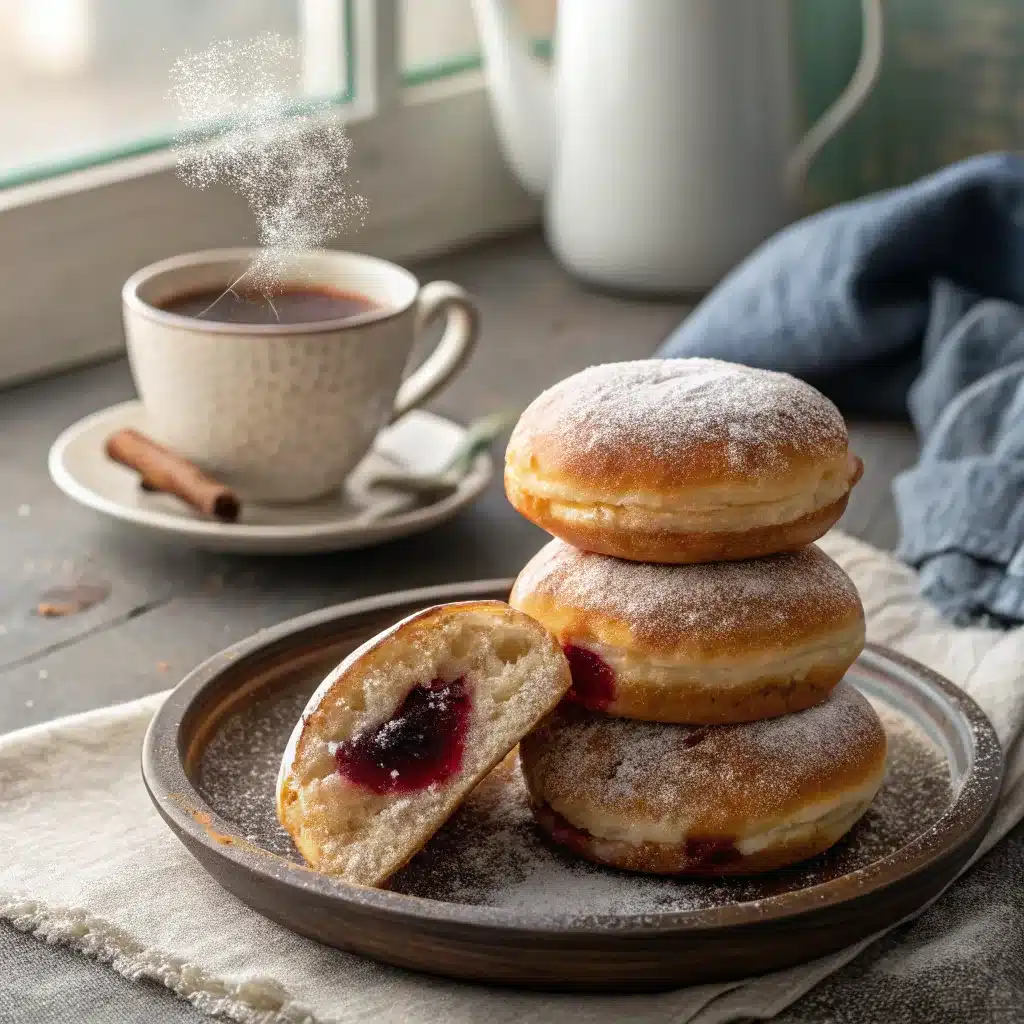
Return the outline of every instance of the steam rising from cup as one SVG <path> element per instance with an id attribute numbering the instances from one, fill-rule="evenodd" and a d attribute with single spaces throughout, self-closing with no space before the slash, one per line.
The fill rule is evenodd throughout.
<path id="1" fill-rule="evenodd" d="M 304 103 L 297 113 L 295 100 L 300 82 L 298 53 L 291 42 L 275 34 L 267 34 L 245 43 L 224 41 L 178 59 L 171 69 L 171 97 L 178 107 L 179 127 L 176 137 L 179 176 L 190 186 L 202 188 L 221 182 L 240 194 L 250 207 L 258 227 L 261 254 L 227 290 L 245 280 L 247 291 L 259 291 L 270 299 L 283 278 L 291 254 L 323 246 L 346 229 L 356 227 L 364 221 L 367 202 L 352 189 L 349 179 L 351 140 L 329 101 Z"/>

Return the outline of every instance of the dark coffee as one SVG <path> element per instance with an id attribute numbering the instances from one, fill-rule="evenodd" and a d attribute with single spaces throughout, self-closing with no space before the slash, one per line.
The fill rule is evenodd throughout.
<path id="1" fill-rule="evenodd" d="M 283 324 L 299 324 L 350 318 L 379 310 L 377 304 L 364 296 L 324 287 L 310 287 L 297 285 L 284 287 L 268 295 L 238 290 L 227 292 L 219 289 L 191 292 L 169 299 L 159 306 L 165 311 L 202 320 L 246 325 Z"/>

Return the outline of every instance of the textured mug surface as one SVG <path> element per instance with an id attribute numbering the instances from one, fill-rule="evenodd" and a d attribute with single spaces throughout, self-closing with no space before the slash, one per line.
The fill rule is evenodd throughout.
<path id="1" fill-rule="evenodd" d="M 392 418 L 428 398 L 458 370 L 476 339 L 476 316 L 470 298 L 455 285 L 434 283 L 421 290 L 416 277 L 396 265 L 355 253 L 317 251 L 296 255 L 287 273 L 288 283 L 327 285 L 367 297 L 377 308 L 345 319 L 301 324 L 236 324 L 185 317 L 159 308 L 177 296 L 227 285 L 248 267 L 255 250 L 235 249 L 192 254 L 162 261 L 136 273 L 123 288 L 124 320 L 132 373 L 156 440 L 220 477 L 251 501 L 296 502 L 314 499 L 337 489 L 371 446 L 378 431 Z M 436 350 L 403 385 L 403 375 L 419 325 L 439 312 L 448 312 L 449 324 Z"/>

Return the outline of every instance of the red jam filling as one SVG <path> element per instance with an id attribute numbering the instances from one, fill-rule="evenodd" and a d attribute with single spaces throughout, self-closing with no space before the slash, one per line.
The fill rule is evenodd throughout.
<path id="1" fill-rule="evenodd" d="M 741 854 L 731 839 L 708 839 L 690 838 L 685 841 L 685 852 L 688 859 L 700 865 L 713 866 L 729 864 L 740 858 Z"/>
<path id="2" fill-rule="evenodd" d="M 608 707 L 615 699 L 615 674 L 609 665 L 596 653 L 588 649 L 571 644 L 563 644 L 563 650 L 570 666 L 573 683 L 567 698 L 593 709 L 602 710 Z"/>
<path id="3" fill-rule="evenodd" d="M 540 806 L 540 814 L 545 818 L 553 840 L 577 853 L 583 853 L 593 838 L 590 833 L 573 825 L 544 801 Z"/>
<path id="4" fill-rule="evenodd" d="M 716 839 L 688 838 L 684 844 L 684 851 L 691 868 L 724 866 L 735 861 L 742 856 L 731 839 Z M 575 826 L 545 802 L 539 805 L 539 814 L 544 820 L 549 829 L 553 840 L 579 854 L 585 855 L 590 843 L 594 838 L 590 833 Z"/>
<path id="5" fill-rule="evenodd" d="M 413 688 L 390 720 L 340 745 L 334 754 L 339 773 L 348 780 L 380 794 L 410 792 L 445 782 L 461 769 L 471 702 L 464 680 L 460 678 L 450 682 L 437 679 Z"/>

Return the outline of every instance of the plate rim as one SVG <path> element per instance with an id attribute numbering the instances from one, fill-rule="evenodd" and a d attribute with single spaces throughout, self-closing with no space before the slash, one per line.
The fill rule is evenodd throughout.
<path id="1" fill-rule="evenodd" d="M 489 451 L 478 452 L 470 471 L 461 480 L 453 493 L 432 504 L 420 506 L 374 522 L 354 525 L 348 520 L 326 519 L 318 523 L 292 524 L 229 524 L 177 516 L 160 510 L 142 509 L 120 503 L 95 490 L 68 467 L 66 459 L 68 449 L 102 421 L 116 419 L 119 413 L 142 408 L 142 401 L 136 398 L 113 404 L 82 417 L 61 431 L 49 449 L 47 464 L 51 479 L 64 494 L 84 507 L 135 527 L 194 541 L 248 545 L 352 539 L 384 532 L 388 539 L 436 525 L 478 498 L 493 479 L 493 461 Z M 409 412 L 452 427 L 465 434 L 467 427 L 430 410 L 414 409 Z"/>
<path id="2" fill-rule="evenodd" d="M 266 850 L 252 847 L 206 802 L 186 774 L 179 737 L 187 715 L 205 690 L 214 688 L 222 671 L 242 660 L 267 653 L 282 642 L 332 622 L 416 604 L 480 598 L 511 589 L 513 579 L 493 579 L 404 590 L 345 602 L 293 618 L 253 635 L 212 656 L 187 675 L 169 695 L 151 720 L 142 745 L 142 774 L 149 796 L 166 823 L 182 842 L 194 841 L 239 869 L 260 876 L 263 884 L 296 886 L 343 910 L 371 912 L 398 923 L 414 919 L 418 927 L 458 926 L 483 933 L 499 933 L 511 941 L 572 935 L 577 940 L 676 935 L 694 936 L 752 924 L 756 905 L 756 924 L 799 918 L 856 901 L 858 895 L 872 895 L 913 878 L 974 840 L 976 847 L 995 810 L 1003 773 L 1003 755 L 993 727 L 974 700 L 935 671 L 882 645 L 870 643 L 864 648 L 870 658 L 893 663 L 942 695 L 965 719 L 975 746 L 974 761 L 958 794 L 935 822 L 905 845 L 866 866 L 832 880 L 762 899 L 694 910 L 628 915 L 542 915 L 502 908 L 446 902 L 347 883 Z M 952 846 L 944 837 L 955 827 L 961 838 Z M 176 756 L 164 757 L 169 742 Z"/>

